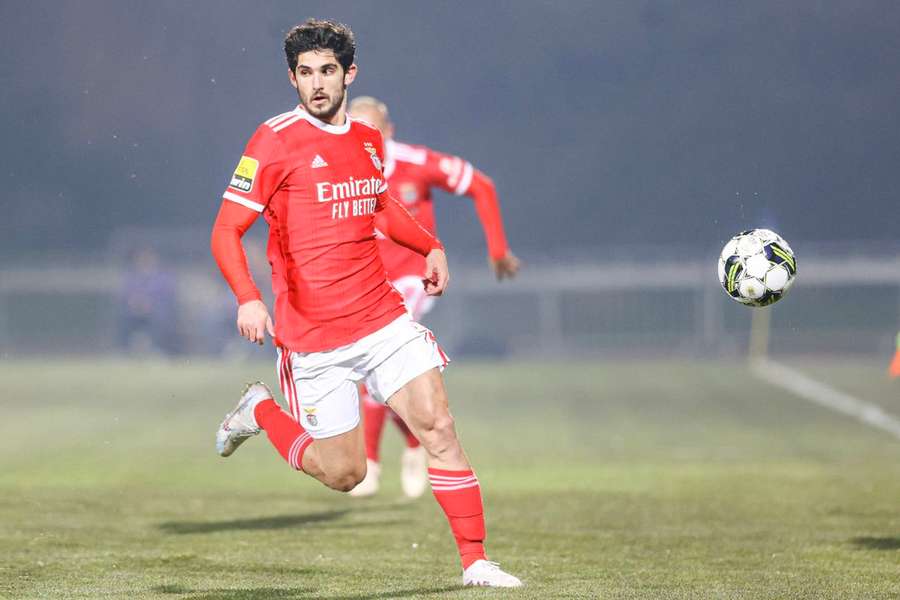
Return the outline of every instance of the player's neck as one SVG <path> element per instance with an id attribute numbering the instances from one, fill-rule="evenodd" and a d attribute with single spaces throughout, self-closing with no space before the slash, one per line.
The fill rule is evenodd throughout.
<path id="1" fill-rule="evenodd" d="M 324 124 L 340 127 L 346 124 L 347 120 L 347 114 L 346 109 L 343 105 L 330 119 L 323 119 L 314 115 L 309 111 L 308 111 L 304 105 L 300 104 L 298 108 L 306 113 L 310 117 Z"/>

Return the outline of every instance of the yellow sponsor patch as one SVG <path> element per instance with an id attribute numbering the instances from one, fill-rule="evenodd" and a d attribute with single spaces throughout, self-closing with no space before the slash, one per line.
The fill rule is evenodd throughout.
<path id="1" fill-rule="evenodd" d="M 260 163 L 256 159 L 246 156 L 242 156 L 235 170 L 229 185 L 245 193 L 249 193 L 252 189 L 254 180 Z"/>

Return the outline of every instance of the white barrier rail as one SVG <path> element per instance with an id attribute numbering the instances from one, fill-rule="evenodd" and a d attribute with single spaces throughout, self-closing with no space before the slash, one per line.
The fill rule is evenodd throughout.
<path id="1" fill-rule="evenodd" d="M 464 354 L 575 355 L 594 352 L 657 352 L 662 348 L 697 354 L 742 353 L 746 348 L 751 310 L 730 301 L 717 285 L 714 261 L 696 262 L 632 262 L 526 265 L 518 279 L 497 283 L 487 267 L 453 266 L 450 290 L 427 320 L 450 350 Z M 799 261 L 799 278 L 789 297 L 769 309 L 773 314 L 770 348 L 795 347 L 800 351 L 816 351 L 817 345 L 843 343 L 848 351 L 882 351 L 900 328 L 900 256 L 873 258 L 804 258 Z M 115 347 L 115 309 L 125 273 L 121 267 L 87 265 L 63 267 L 17 267 L 0 270 L 0 352 L 72 351 L 71 338 L 77 338 L 81 349 L 105 353 Z M 187 351 L 208 351 L 199 341 L 209 334 L 198 324 L 210 322 L 213 310 L 232 311 L 227 291 L 215 270 L 194 264 L 173 267 L 178 283 L 178 318 Z M 58 317 L 29 332 L 24 322 L 50 310 Z M 268 279 L 260 273 L 256 279 L 262 286 Z M 99 303 L 104 309 L 91 311 Z"/>

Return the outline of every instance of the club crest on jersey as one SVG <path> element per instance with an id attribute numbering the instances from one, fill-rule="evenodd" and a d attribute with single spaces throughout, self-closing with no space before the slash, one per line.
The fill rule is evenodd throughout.
<path id="1" fill-rule="evenodd" d="M 410 205 L 414 204 L 418 197 L 418 191 L 415 185 L 410 183 L 405 183 L 400 186 L 399 192 L 401 199 L 405 204 Z"/>
<path id="2" fill-rule="evenodd" d="M 305 408 L 303 409 L 306 414 L 306 419 L 309 425 L 313 427 L 317 426 L 318 422 L 315 413 L 315 408 Z"/>
<path id="3" fill-rule="evenodd" d="M 256 159 L 246 156 L 242 156 L 234 172 L 231 180 L 229 186 L 248 194 L 252 189 L 254 180 L 260 163 Z"/>
<path id="4" fill-rule="evenodd" d="M 369 142 L 364 142 L 364 148 L 370 155 L 370 157 L 375 167 L 378 171 L 382 171 L 383 167 L 380 159 L 377 154 L 377 151 L 373 144 Z"/>

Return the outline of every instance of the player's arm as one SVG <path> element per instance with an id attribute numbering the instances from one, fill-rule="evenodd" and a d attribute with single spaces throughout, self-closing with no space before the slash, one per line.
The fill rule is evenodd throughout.
<path id="1" fill-rule="evenodd" d="M 259 215 L 257 211 L 228 200 L 223 201 L 212 229 L 211 242 L 211 251 L 221 272 L 228 283 L 238 302 L 237 326 L 241 335 L 252 342 L 263 344 L 265 331 L 274 337 L 274 326 L 259 290 L 253 281 L 241 239 Z"/>
<path id="2" fill-rule="evenodd" d="M 489 177 L 474 167 L 467 161 L 459 157 L 440 153 L 429 149 L 426 156 L 426 170 L 429 174 L 430 184 L 456 195 L 465 195 L 472 199 L 486 238 L 489 262 L 499 280 L 515 276 L 520 267 L 520 262 L 510 250 L 507 242 L 495 186 Z"/>
<path id="3" fill-rule="evenodd" d="M 248 143 L 229 184 L 223 195 L 223 202 L 213 227 L 211 249 L 217 263 L 238 301 L 237 326 L 240 335 L 255 343 L 263 344 L 266 331 L 274 337 L 274 326 L 258 289 L 253 281 L 242 244 L 240 239 L 264 209 L 272 195 L 286 176 L 286 166 L 281 143 L 271 128 L 264 124 L 259 126 Z"/>
<path id="4" fill-rule="evenodd" d="M 485 234 L 490 262 L 498 280 L 515 277 L 520 267 L 520 261 L 509 249 L 503 225 L 499 202 L 497 198 L 496 189 L 491 179 L 479 170 L 473 168 L 472 178 L 468 189 L 464 194 L 472 198 L 478 216 Z"/>
<path id="5" fill-rule="evenodd" d="M 400 203 L 385 191 L 378 196 L 379 211 L 376 215 L 376 226 L 378 230 L 398 244 L 426 257 L 426 277 L 422 279 L 427 295 L 439 296 L 444 292 L 449 281 L 449 271 L 442 243 L 418 223 Z"/>

